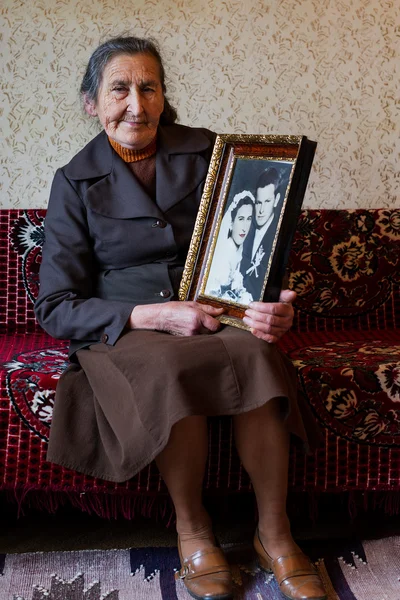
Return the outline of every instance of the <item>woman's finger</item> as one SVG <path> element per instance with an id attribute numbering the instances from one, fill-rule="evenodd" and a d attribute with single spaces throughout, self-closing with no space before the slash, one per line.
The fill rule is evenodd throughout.
<path id="1" fill-rule="evenodd" d="M 224 312 L 224 308 L 218 308 L 211 305 L 203 304 L 199 303 L 195 303 L 196 307 L 207 314 L 212 315 L 219 315 L 223 313 Z"/>
<path id="2" fill-rule="evenodd" d="M 267 327 L 263 327 L 258 325 L 254 327 L 249 324 L 251 323 L 246 323 L 250 328 L 250 332 L 256 337 L 265 341 L 269 343 L 275 343 L 281 339 L 287 331 L 287 329 L 283 329 L 272 326 Z"/>
<path id="3" fill-rule="evenodd" d="M 281 290 L 280 294 L 279 301 L 283 303 L 292 303 L 296 300 L 297 296 L 296 292 L 293 291 L 289 289 L 285 289 L 287 290 Z"/>
<path id="4" fill-rule="evenodd" d="M 283 317 L 293 315 L 294 310 L 291 303 L 286 303 L 280 302 L 276 303 L 272 303 L 252 302 L 246 310 L 245 313 L 248 317 L 256 314 L 257 313 L 268 315 L 274 315 Z"/>
<path id="5" fill-rule="evenodd" d="M 221 326 L 221 323 L 216 319 L 209 315 L 205 313 L 204 312 L 202 316 L 201 317 L 202 326 L 209 332 L 215 332 L 219 330 Z"/>
<path id="6" fill-rule="evenodd" d="M 245 319 L 250 319 L 255 327 L 259 323 L 275 326 L 280 328 L 287 329 L 291 327 L 293 319 L 293 314 L 290 312 L 283 316 L 266 313 L 261 313 L 261 312 L 248 309 L 245 314 L 245 316 L 243 319 L 246 323 Z"/>
<path id="7" fill-rule="evenodd" d="M 278 336 L 271 334 L 264 333 L 260 331 L 255 329 L 251 329 L 251 333 L 257 338 L 269 343 L 276 343 L 280 340 L 282 336 Z"/>
<path id="8" fill-rule="evenodd" d="M 270 322 L 257 321 L 249 318 L 250 317 L 244 317 L 243 322 L 249 327 L 256 330 L 261 331 L 259 332 L 275 335 L 282 335 L 288 330 L 289 326 L 283 323 L 279 322 L 276 323 Z"/>

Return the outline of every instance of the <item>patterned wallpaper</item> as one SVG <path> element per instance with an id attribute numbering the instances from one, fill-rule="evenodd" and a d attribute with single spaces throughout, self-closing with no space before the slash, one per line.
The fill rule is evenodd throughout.
<path id="1" fill-rule="evenodd" d="M 154 36 L 161 44 L 169 77 L 169 95 L 178 108 L 181 123 L 208 127 L 222 133 L 244 132 L 251 133 L 305 134 L 319 143 L 304 206 L 311 208 L 335 208 L 400 206 L 399 182 L 400 134 L 399 97 L 400 2 L 394 0 L 208 0 L 2 0 L 0 12 L 2 76 L 0 106 L 3 140 L 0 150 L 0 207 L 42 208 L 46 206 L 51 181 L 56 168 L 66 163 L 97 131 L 96 124 L 82 113 L 77 92 L 85 65 L 92 50 L 109 36 L 125 32 Z"/>

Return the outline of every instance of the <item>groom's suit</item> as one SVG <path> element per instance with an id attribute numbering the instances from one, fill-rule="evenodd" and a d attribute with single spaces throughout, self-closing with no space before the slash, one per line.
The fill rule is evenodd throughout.
<path id="1" fill-rule="evenodd" d="M 255 301 L 262 300 L 261 293 L 267 268 L 273 242 L 275 236 L 277 221 L 275 215 L 261 239 L 256 241 L 256 245 L 253 249 L 257 226 L 253 223 L 249 233 L 243 245 L 243 252 L 240 270 L 243 276 L 243 283 L 245 288 L 252 296 Z"/>

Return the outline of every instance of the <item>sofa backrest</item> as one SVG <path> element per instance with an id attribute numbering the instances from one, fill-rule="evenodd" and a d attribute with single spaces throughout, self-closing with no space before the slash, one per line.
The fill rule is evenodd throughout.
<path id="1" fill-rule="evenodd" d="M 289 260 L 289 286 L 298 293 L 294 329 L 301 331 L 337 331 L 350 329 L 361 330 L 396 328 L 400 326 L 399 286 L 400 280 L 400 209 L 376 210 L 304 210 L 300 217 Z"/>
<path id="2" fill-rule="evenodd" d="M 0 326 L 2 333 L 14 333 L 37 332 L 42 331 L 35 318 L 33 310 L 33 302 L 38 292 L 39 270 L 44 233 L 43 227 L 46 210 L 31 210 L 25 211 L 14 209 L 7 210 L 3 209 L 0 213 L 0 251 L 1 259 L 0 282 L 1 297 L 0 308 Z"/>
<path id="3" fill-rule="evenodd" d="M 288 267 L 290 287 L 298 293 L 297 308 L 294 328 L 301 331 L 396 328 L 400 326 L 399 286 L 400 280 L 400 209 L 386 210 L 306 210 L 302 212 L 293 244 Z M 19 333 L 41 331 L 35 319 L 32 304 L 38 293 L 38 277 L 44 233 L 45 210 L 16 210 L 0 210 L 0 245 L 2 258 L 0 272 L 0 325 L 3 333 Z"/>

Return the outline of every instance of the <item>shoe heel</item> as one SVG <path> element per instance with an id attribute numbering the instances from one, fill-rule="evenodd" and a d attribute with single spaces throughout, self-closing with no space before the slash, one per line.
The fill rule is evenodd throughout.
<path id="1" fill-rule="evenodd" d="M 259 538 L 258 529 L 257 530 L 254 539 L 254 548 L 256 552 L 259 566 L 262 570 L 268 573 L 273 573 L 272 566 L 272 560 L 270 556 L 266 552 Z"/>
<path id="2" fill-rule="evenodd" d="M 272 568 L 270 566 L 267 562 L 265 562 L 261 556 L 258 556 L 258 564 L 261 570 L 267 573 L 272 574 L 273 572 Z"/>

